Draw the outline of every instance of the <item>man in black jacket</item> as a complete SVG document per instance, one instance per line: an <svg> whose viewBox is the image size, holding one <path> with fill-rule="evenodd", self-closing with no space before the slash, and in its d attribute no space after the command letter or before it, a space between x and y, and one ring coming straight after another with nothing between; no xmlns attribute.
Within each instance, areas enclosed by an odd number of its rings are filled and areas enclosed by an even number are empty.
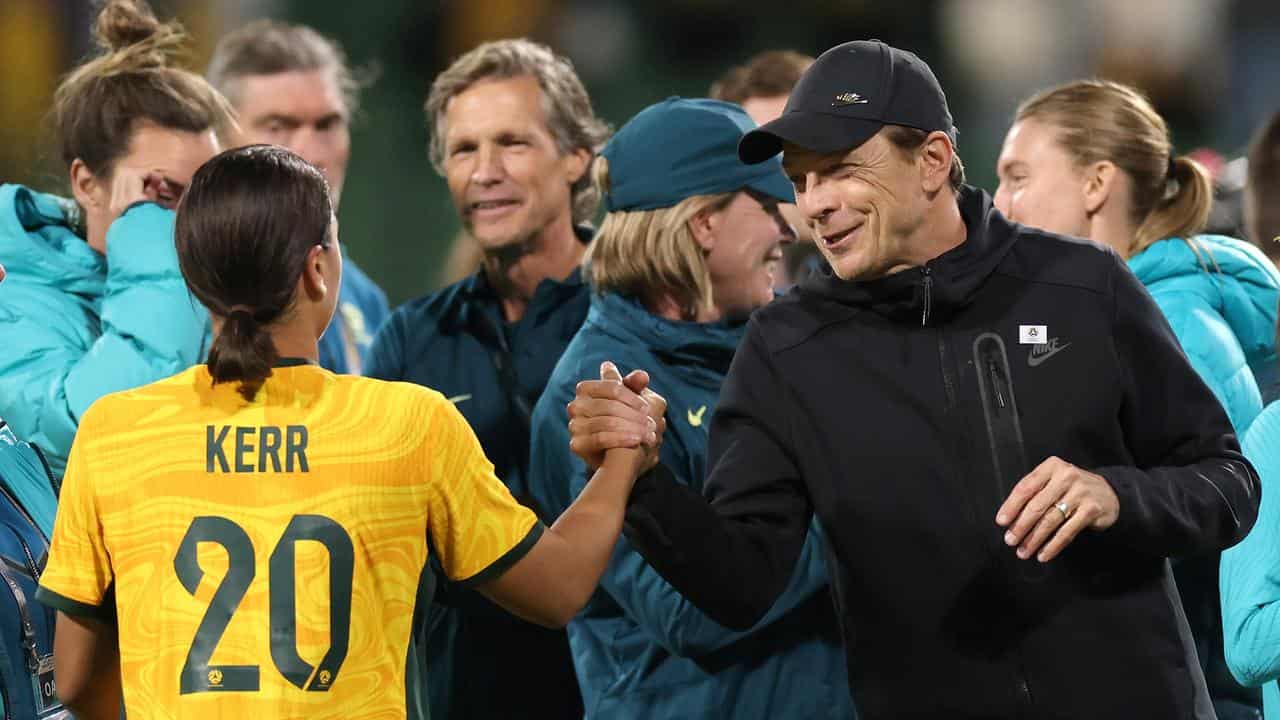
<svg viewBox="0 0 1280 720"><path fill-rule="evenodd" d="M709 477L702 495L653 472L636 486L627 517L627 537L660 573L701 609L728 627L746 628L766 613L791 574L811 513L816 513L831 542L829 562L859 716L870 720L912 718L1213 718L1167 557L1228 547L1243 538L1255 521L1260 491L1256 473L1241 454L1226 415L1189 365L1156 305L1120 260L1106 248L1013 225L994 210L986 193L964 186L947 101L929 68L914 55L876 42L851 42L823 54L797 85L782 117L744 136L738 151L745 162L758 162L784 149L784 166L833 274L815 278L755 314L724 386L710 429ZM637 421L645 404L621 383L583 382L571 409L574 450L587 459Z"/></svg>

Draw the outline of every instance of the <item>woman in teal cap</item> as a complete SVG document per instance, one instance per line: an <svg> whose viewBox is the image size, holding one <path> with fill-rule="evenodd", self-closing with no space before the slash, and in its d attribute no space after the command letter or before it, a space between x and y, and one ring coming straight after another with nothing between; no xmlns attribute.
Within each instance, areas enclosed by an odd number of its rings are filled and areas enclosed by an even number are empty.
<svg viewBox="0 0 1280 720"><path fill-rule="evenodd" d="M61 474L80 416L97 397L168 376L201 360L206 342L208 316L188 293L178 269L173 240L174 207L195 170L220 149L215 129L231 121L230 111L223 98L198 76L169 64L185 39L178 25L159 23L143 0L109 0L100 11L93 34L101 53L73 71L58 88L52 115L54 129L70 179L72 199L65 199L17 185L0 185L0 262L9 265L10 278L0 288L0 337L6 338L0 358L0 413L20 436L44 449L56 474Z"/></svg>
<svg viewBox="0 0 1280 720"><path fill-rule="evenodd" d="M739 106L713 100L672 98L647 108L622 127L605 148L594 171L609 210L586 258L586 274L594 290L587 320L561 358L534 412L530 483L535 499L552 512L561 512L583 488L590 472L570 451L564 413L578 380L593 379L602 361L611 359L624 372L643 367L670 405L660 461L690 487L699 488L705 475L708 429L722 383L751 312L773 299L773 276L793 233L777 209L794 198L778 159L753 167L739 163L736 142L755 125ZM654 571L624 538L620 540L594 598L569 625L569 638L588 718L848 718L854 715L823 562L824 542L815 528L811 530L790 586L763 621L746 633L727 630L697 610Z"/></svg>

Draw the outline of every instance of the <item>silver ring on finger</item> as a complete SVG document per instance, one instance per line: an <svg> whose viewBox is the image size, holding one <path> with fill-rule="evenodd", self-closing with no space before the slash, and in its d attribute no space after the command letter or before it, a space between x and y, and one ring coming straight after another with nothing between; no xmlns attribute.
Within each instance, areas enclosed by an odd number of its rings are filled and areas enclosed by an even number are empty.
<svg viewBox="0 0 1280 720"><path fill-rule="evenodd" d="M1070 513L1068 504L1064 501L1061 501L1052 506L1062 514L1064 520L1069 519Z"/></svg>

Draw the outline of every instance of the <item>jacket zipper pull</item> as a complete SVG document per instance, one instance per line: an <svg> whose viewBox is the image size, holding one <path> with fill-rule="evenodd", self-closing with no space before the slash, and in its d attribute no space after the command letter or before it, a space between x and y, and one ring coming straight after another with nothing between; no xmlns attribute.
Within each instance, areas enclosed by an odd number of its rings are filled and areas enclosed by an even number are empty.
<svg viewBox="0 0 1280 720"><path fill-rule="evenodd" d="M931 297L932 279L930 270L926 265L922 269L922 291L923 289L922 325L927 327L931 309Z"/></svg>
<svg viewBox="0 0 1280 720"><path fill-rule="evenodd" d="M988 366L989 372L992 382L992 387L995 393L998 406L1002 409L1006 406L1002 391L1000 385L1000 377L996 363L993 359Z"/></svg>

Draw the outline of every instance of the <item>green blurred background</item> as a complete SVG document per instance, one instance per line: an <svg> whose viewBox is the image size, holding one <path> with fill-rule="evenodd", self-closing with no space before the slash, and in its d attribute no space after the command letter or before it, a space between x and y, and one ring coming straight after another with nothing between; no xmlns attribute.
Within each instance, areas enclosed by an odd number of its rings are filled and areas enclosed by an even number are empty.
<svg viewBox="0 0 1280 720"><path fill-rule="evenodd" d="M915 51L931 64L947 91L960 134L960 149L972 182L994 190L994 158L1017 100L1048 84L1096 74L1130 82L1145 90L1172 125L1178 149L1209 148L1229 158L1242 152L1252 130L1280 106L1280 4L1273 0L799 0L772 3L719 0L482 0L429 2L418 0L152 0L160 17L179 17L194 37L191 67L202 70L218 35L254 18L272 16L310 24L342 43L355 65L377 70L353 129L353 155L340 214L344 241L350 252L396 303L439 287L444 258L459 229L443 183L426 162L427 134L421 107L431 80L450 60L483 40L524 35L546 42L574 61L600 115L616 127L644 106L672 94L699 96L728 68L767 48L789 48L814 54L845 40L874 37ZM66 187L44 120L57 79L88 51L93 6L85 0L0 0L0 182L18 182L61 193Z"/></svg>

